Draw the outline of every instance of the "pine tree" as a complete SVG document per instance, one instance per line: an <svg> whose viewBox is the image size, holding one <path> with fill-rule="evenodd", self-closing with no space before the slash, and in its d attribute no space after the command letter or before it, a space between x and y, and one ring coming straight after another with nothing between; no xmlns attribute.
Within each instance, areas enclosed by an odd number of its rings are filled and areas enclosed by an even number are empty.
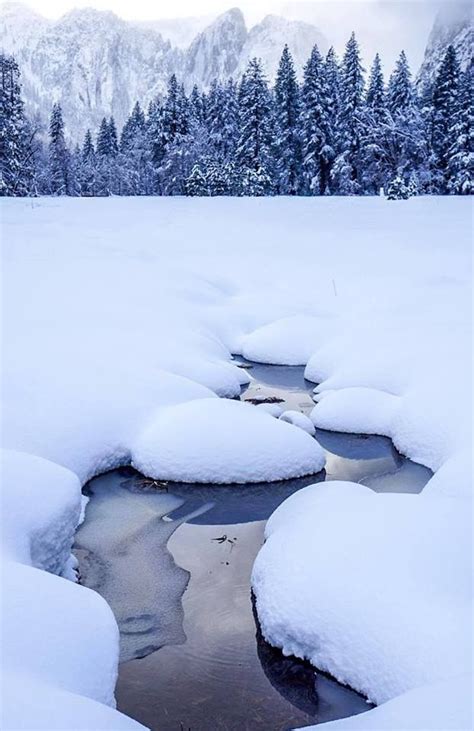
<svg viewBox="0 0 474 731"><path fill-rule="evenodd" d="M192 169L190 174L186 180L186 194L189 196L202 196L207 194L206 181L205 177L202 172L199 164L195 164Z"/></svg>
<svg viewBox="0 0 474 731"><path fill-rule="evenodd" d="M34 133L25 116L23 102L21 97L20 72L17 63L13 57L0 54L0 195L23 196L31 194L35 190L34 177Z"/></svg>
<svg viewBox="0 0 474 731"><path fill-rule="evenodd" d="M304 69L304 78L302 92L301 131L303 162L303 181L302 190L307 194L313 194L322 195L329 192L331 164L335 156L334 143L334 131L333 124L335 120L331 120L331 115L333 102L327 83L324 65L317 46L314 46L310 57Z"/></svg>
<svg viewBox="0 0 474 731"><path fill-rule="evenodd" d="M70 188L70 166L69 153L66 145L64 131L64 126L61 107L59 103L55 103L52 109L49 132L50 139L49 148L49 182L50 192L54 195L69 195L71 191Z"/></svg>
<svg viewBox="0 0 474 731"><path fill-rule="evenodd" d="M113 116L109 117L108 127L109 149L109 154L112 156L116 156L119 151L118 138L116 124Z"/></svg>
<svg viewBox="0 0 474 731"><path fill-rule="evenodd" d="M456 106L448 135L451 142L448 157L448 189L450 193L461 195L474 195L474 117L473 94L473 66L471 65L459 78Z"/></svg>
<svg viewBox="0 0 474 731"><path fill-rule="evenodd" d="M271 175L273 171L272 148L273 139L271 125L271 116L272 112L270 92L259 60L254 58L249 63L241 83L239 95L240 133L236 151L236 161L241 171L242 189L245 195L262 195L269 194L272 190L272 184Z"/></svg>
<svg viewBox="0 0 474 731"><path fill-rule="evenodd" d="M362 118L364 110L364 82L363 69L361 64L359 46L353 32L347 44L341 70L340 85L340 104L338 126L338 140L339 154L335 162L332 172L332 177L335 183L337 192L343 195L354 195L362 192L362 169L361 140L363 130L362 123Z"/></svg>
<svg viewBox="0 0 474 731"><path fill-rule="evenodd" d="M386 166L385 151L381 149L380 128L385 121L387 112L386 107L386 100L384 79L379 54L376 54L372 67L366 95L366 106L364 118L363 147L363 188L364 192L374 195L378 194L386 181Z"/></svg>
<svg viewBox="0 0 474 731"><path fill-rule="evenodd" d="M450 44L439 69L433 91L431 125L431 142L433 150L432 168L435 191L443 194L449 192L449 167L450 151L454 142L450 134L454 111L457 109L457 99L459 75L459 65L454 47Z"/></svg>
<svg viewBox="0 0 474 731"><path fill-rule="evenodd" d="M80 156L80 162L78 166L78 191L79 195L88 197L97 195L96 166L95 151L91 131L88 129L85 135Z"/></svg>
<svg viewBox="0 0 474 731"><path fill-rule="evenodd" d="M404 51L402 51L389 81L387 93L387 107L391 114L404 111L414 105L414 91L411 77L411 73L406 55Z"/></svg>
<svg viewBox="0 0 474 731"><path fill-rule="evenodd" d="M377 119L383 118L386 106L384 78L379 54L377 52L373 63L366 95L366 105L371 114Z"/></svg>
<svg viewBox="0 0 474 731"><path fill-rule="evenodd" d="M98 135L97 140L96 146L97 154L102 157L106 157L110 154L111 150L111 146L109 130L109 125L107 119L104 117L101 122Z"/></svg>
<svg viewBox="0 0 474 731"><path fill-rule="evenodd" d="M296 77L293 60L287 45L285 45L280 61L275 84L275 120L278 138L275 148L277 164L277 177L276 184L278 192L285 195L294 195L299 192L301 181L302 151L299 129L300 109L300 92Z"/></svg>

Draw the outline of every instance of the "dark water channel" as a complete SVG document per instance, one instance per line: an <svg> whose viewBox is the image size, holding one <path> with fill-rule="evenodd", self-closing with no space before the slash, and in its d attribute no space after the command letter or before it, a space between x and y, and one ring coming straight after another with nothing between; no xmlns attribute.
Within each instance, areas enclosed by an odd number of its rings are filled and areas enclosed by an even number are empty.
<svg viewBox="0 0 474 731"><path fill-rule="evenodd" d="M90 498L85 521L77 533L75 552L79 559L82 582L104 596L115 613L121 633L121 661L117 691L118 708L155 731L281 731L361 713L370 707L360 695L317 672L305 662L286 657L263 641L253 610L250 588L251 565L262 543L265 520L285 498L303 487L319 481L339 479L359 481L380 492L420 492L432 473L398 454L389 439L318 431L316 437L328 454L326 470L314 476L277 483L236 486L170 484L166 487L147 485L140 474L126 467L95 478L85 488ZM253 380L241 399L281 398L283 407L308 412L312 407L312 385L304 380L302 368L256 365L250 370Z"/></svg>

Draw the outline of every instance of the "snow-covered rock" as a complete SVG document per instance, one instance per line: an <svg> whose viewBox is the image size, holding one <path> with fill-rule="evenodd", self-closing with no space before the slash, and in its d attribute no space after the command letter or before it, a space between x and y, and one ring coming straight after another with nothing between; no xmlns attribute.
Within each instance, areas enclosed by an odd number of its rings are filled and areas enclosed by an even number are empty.
<svg viewBox="0 0 474 731"><path fill-rule="evenodd" d="M132 464L141 472L153 478L185 482L236 483L273 481L316 473L324 467L325 460L323 451L316 441L302 431L283 421L275 419L263 411L243 402L221 399L206 399L187 403L159 411L151 423L137 439L132 450Z"/></svg>
<svg viewBox="0 0 474 731"><path fill-rule="evenodd" d="M365 388L346 388L342 390L328 391L323 392L323 396L311 412L310 417L313 424L319 428L342 432L387 435L392 435L392 422L400 401L399 397L373 389Z"/></svg>
<svg viewBox="0 0 474 731"><path fill-rule="evenodd" d="M275 418L279 418L283 413L283 409L279 404L271 403L263 403L259 404L255 404L257 408L268 413Z"/></svg>
<svg viewBox="0 0 474 731"><path fill-rule="evenodd" d="M313 436L315 433L315 428L310 418L304 414L298 411L292 410L287 410L280 415L280 420L284 421L293 425L301 429L309 434Z"/></svg>
<svg viewBox="0 0 474 731"><path fill-rule="evenodd" d="M305 365L310 357L327 336L330 328L330 320L324 317L320 318L303 315L298 315L277 320L259 328L245 337L241 345L242 354L248 359L257 362L271 363L277 365Z"/></svg>
<svg viewBox="0 0 474 731"><path fill-rule="evenodd" d="M379 705L411 689L470 672L471 648L466 640L470 631L472 600L469 573L471 542L470 518L467 501L450 498L423 499L415 495L389 494L377 495L368 488L351 483L331 482L311 486L293 494L272 515L266 526L266 541L255 562L252 580L258 614L264 636L286 654L309 659L312 664L361 692ZM454 534L447 526L456 526Z"/></svg>
<svg viewBox="0 0 474 731"><path fill-rule="evenodd" d="M360 715L310 727L305 727L305 731L311 728L315 731L399 731L402 727L404 731L470 731L472 727L472 713L465 700L471 693L473 679L471 675L465 674L425 686L410 690L380 706Z"/></svg>

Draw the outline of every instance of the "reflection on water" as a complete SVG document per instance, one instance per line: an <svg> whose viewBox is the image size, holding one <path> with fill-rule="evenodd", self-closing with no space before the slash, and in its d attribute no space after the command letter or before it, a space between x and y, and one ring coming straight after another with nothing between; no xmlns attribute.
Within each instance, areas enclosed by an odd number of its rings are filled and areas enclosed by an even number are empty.
<svg viewBox="0 0 474 731"><path fill-rule="evenodd" d="M105 596L117 618L121 635L121 663L117 691L118 708L156 731L172 730L281 731L363 712L369 707L363 698L295 658L286 658L263 640L254 617L250 588L250 577L253 561L262 543L265 520L286 497L305 486L322 480L347 479L364 482L374 490L419 492L430 476L429 471L402 458L388 439L318 432L317 437L327 453L327 469L316 476L282 482L247 486L170 484L168 490L144 489L141 476L129 467L93 479L87 487L91 498L84 523L78 531L76 546L83 582ZM257 366L250 372L257 379L242 396L258 392L258 397L277 394L285 399L285 408L312 408L311 385L304 381L302 368Z"/></svg>

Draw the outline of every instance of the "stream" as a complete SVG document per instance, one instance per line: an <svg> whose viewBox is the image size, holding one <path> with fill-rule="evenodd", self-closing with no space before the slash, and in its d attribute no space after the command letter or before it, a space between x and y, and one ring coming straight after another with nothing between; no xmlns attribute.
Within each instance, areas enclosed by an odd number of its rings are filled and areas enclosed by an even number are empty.
<svg viewBox="0 0 474 731"><path fill-rule="evenodd" d="M328 455L326 469L317 475L275 483L236 485L153 484L131 468L121 468L92 479L83 490L90 497L85 521L77 532L75 548L82 583L100 593L112 607L120 629L121 655L116 693L118 709L156 731L282 731L362 713L371 707L363 697L300 660L285 657L262 638L254 612L249 580L254 560L263 540L265 522L280 503L300 488L324 480L348 480L360 482L379 492L420 492L431 476L431 471L399 455L388 438L317 431L316 437ZM241 400L281 399L283 407L308 413L314 405L311 395L314 384L304 381L304 368L247 364L252 380Z"/></svg>

